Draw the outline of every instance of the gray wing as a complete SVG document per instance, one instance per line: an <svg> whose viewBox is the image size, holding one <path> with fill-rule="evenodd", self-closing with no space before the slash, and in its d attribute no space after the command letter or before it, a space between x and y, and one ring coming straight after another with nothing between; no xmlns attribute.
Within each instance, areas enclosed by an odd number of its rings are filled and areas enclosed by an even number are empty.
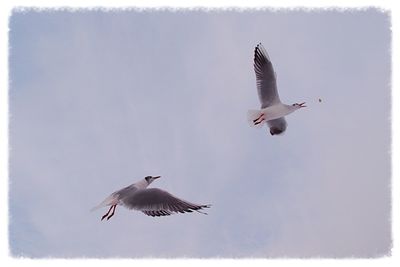
<svg viewBox="0 0 400 267"><path fill-rule="evenodd" d="M141 211L147 215L152 216L163 216L170 215L173 213L182 213L196 211L206 208L211 207L208 205L201 205L195 204L182 200L163 190L156 188L151 188L149 189L142 189L138 190L131 196L126 197L121 200L124 206L130 209L135 209Z"/></svg>
<svg viewBox="0 0 400 267"><path fill-rule="evenodd" d="M277 91L276 76L272 64L268 55L261 43L256 46L254 53L254 68L256 76L256 80L259 98L261 105L261 109L281 102Z"/></svg>

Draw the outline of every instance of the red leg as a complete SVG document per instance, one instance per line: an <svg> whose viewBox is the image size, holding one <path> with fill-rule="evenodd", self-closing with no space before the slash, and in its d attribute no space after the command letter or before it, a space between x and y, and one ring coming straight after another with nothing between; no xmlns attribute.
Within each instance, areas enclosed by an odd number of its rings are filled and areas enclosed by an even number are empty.
<svg viewBox="0 0 400 267"><path fill-rule="evenodd" d="M102 220L106 217L107 217L113 207L112 205L106 214L102 216L101 220Z"/></svg>
<svg viewBox="0 0 400 267"><path fill-rule="evenodd" d="M263 117L260 121L254 123L254 125L258 125L259 124L265 120Z"/></svg>
<svg viewBox="0 0 400 267"><path fill-rule="evenodd" d="M113 207L113 211L112 211L111 215L108 216L107 219L108 220L114 215L116 207L116 205L111 206Z"/></svg>
<svg viewBox="0 0 400 267"><path fill-rule="evenodd" d="M256 125L262 122L264 120L263 116L264 118L264 113L260 113L262 114L256 119L252 121L256 124L254 125ZM261 118L262 120L257 123L258 119L259 121Z"/></svg>

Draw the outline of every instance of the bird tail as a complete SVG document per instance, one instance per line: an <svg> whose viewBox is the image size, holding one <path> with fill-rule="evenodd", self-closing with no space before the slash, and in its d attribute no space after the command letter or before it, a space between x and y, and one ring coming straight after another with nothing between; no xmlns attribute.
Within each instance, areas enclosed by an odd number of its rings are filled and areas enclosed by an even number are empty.
<svg viewBox="0 0 400 267"><path fill-rule="evenodd" d="M90 209L91 213L93 211L103 207L108 206L112 204L114 200L114 197L112 196L107 197L106 199L96 206Z"/></svg>
<svg viewBox="0 0 400 267"><path fill-rule="evenodd" d="M263 115L264 113L260 110L248 110L247 117L249 123L251 127L261 128L265 123L265 118L264 120Z"/></svg>

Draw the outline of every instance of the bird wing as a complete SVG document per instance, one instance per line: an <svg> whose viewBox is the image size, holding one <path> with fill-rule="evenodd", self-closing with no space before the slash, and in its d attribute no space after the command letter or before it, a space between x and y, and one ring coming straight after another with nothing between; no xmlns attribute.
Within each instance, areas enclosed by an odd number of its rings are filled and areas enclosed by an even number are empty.
<svg viewBox="0 0 400 267"><path fill-rule="evenodd" d="M273 68L272 64L268 55L261 43L256 46L254 53L254 68L256 76L256 80L259 98L261 104L261 108L265 108L267 107L281 102L278 94L276 80L276 75Z"/></svg>
<svg viewBox="0 0 400 267"><path fill-rule="evenodd" d="M156 188L151 188L147 189L143 189L137 190L133 195L120 199L123 205L130 209L135 209L141 211L147 215L152 216L163 216L170 215L173 213L182 213L196 211L206 208L211 207L208 205L201 205L195 204L182 200L163 190Z"/></svg>

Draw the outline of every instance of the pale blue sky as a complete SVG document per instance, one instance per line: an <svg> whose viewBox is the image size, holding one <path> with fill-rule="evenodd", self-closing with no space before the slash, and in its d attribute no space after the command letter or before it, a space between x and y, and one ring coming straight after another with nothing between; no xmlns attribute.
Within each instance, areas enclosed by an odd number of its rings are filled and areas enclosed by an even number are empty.
<svg viewBox="0 0 400 267"><path fill-rule="evenodd" d="M319 11L171 12L106 12L81 10L77 12L15 12L10 19L10 247L13 255L35 257L348 257L375 257L388 253L391 245L390 228L390 22L388 13L371 9L362 11ZM89 212L90 208L114 191L147 175L163 175L150 186L163 188L189 201L213 204L208 216L192 214L153 218L120 207L109 222L99 222L104 210ZM277 73L281 100L286 103L306 101L309 106L287 117L288 129L282 137L271 137L267 131L250 128L246 120L247 109L259 107L252 64L254 46L261 41L269 53Z"/></svg>

